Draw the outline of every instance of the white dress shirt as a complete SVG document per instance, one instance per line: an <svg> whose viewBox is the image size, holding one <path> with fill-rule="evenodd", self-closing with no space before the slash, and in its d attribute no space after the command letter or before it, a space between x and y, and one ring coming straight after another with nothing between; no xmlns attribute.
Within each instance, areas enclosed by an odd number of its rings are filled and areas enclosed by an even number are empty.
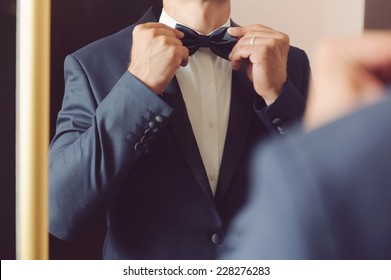
<svg viewBox="0 0 391 280"><path fill-rule="evenodd" d="M228 123L230 107L231 92L232 70L230 62L217 56L208 48L200 48L197 52L190 57L188 65L177 70L176 75L177 80L180 87L192 128L209 181L213 195L216 193L217 184L224 147ZM163 8L159 22L173 28L178 22L167 14ZM230 26L230 19L221 27L226 27Z"/></svg>

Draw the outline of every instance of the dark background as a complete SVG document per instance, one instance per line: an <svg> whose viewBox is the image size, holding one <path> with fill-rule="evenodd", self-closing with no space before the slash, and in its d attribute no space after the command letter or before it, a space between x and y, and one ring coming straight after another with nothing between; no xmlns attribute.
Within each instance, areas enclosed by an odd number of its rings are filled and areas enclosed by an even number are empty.
<svg viewBox="0 0 391 280"><path fill-rule="evenodd" d="M51 109L50 138L54 136L56 118L62 102L64 85L63 70L63 63L65 56L91 42L116 32L137 21L152 4L160 4L161 0L52 0L51 60ZM15 123L15 82L16 40L16 0L0 0L0 93L1 97L0 108L1 149L0 198L0 259L15 259ZM100 259L105 228L105 215L102 211L93 221L92 219L89 224L76 240L68 242L63 242L50 235L50 259Z"/></svg>
<svg viewBox="0 0 391 280"><path fill-rule="evenodd" d="M63 62L66 55L95 40L118 31L137 20L147 9L153 3L160 3L160 0L52 0L52 29L51 86L51 126L50 137L54 136L56 116L61 106L64 85L63 76ZM0 128L2 133L0 137L0 158L0 259L15 259L15 68L16 0L0 0L0 94L1 98L0 107ZM104 213L100 213L86 228L76 240L69 242L63 242L50 236L50 259L100 259L105 228ZM391 18L389 14L391 10L391 0L366 0L365 29L382 28L391 28Z"/></svg>

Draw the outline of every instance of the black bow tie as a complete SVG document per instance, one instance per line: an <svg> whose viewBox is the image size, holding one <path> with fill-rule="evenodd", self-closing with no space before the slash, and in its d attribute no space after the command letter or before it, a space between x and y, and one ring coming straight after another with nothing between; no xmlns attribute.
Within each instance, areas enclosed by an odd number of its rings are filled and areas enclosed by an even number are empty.
<svg viewBox="0 0 391 280"><path fill-rule="evenodd" d="M209 48L217 55L227 60L229 55L238 40L234 37L233 37L227 33L227 27L223 27L216 30L211 34L207 36L201 35L189 28L180 24L176 24L176 29L182 31L185 35L181 40L184 46L186 46L189 50L190 55L194 54L199 48L205 47Z"/></svg>

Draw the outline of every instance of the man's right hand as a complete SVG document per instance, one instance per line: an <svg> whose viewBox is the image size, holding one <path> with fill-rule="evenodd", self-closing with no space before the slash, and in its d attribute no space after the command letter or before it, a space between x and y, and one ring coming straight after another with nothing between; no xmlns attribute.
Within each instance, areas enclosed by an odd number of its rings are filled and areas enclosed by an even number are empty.
<svg viewBox="0 0 391 280"><path fill-rule="evenodd" d="M174 76L177 69L181 66L187 66L189 58L189 53L188 48L184 47L180 39L185 35L182 32L160 23L148 23L135 26L133 33L133 42L131 54L131 61L128 70L130 72L154 92L159 95L162 93Z"/></svg>

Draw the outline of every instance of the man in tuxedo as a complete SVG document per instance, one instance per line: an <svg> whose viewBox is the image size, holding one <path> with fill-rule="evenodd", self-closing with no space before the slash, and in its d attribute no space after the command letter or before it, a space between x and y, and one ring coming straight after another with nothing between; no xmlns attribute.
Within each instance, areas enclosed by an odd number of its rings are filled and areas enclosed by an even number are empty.
<svg viewBox="0 0 391 280"><path fill-rule="evenodd" d="M67 57L65 63L65 94L61 111L58 116L56 134L50 146L50 233L65 240L73 237L98 209L107 209L107 231L103 255L108 259L215 259L217 249L224 241L225 230L242 205L248 186L247 168L254 145L271 134L285 133L288 124L302 116L308 86L309 66L308 59L303 51L289 46L289 36L262 25L239 27L230 20L230 0L164 0L163 7L152 7L136 24L86 47Z"/></svg>
<svg viewBox="0 0 391 280"><path fill-rule="evenodd" d="M310 95L303 125L305 132L292 133L284 142L276 141L259 149L254 159L252 188L248 204L233 224L228 240L224 258L235 259L391 259L391 167L391 122L391 89L388 85L391 81L391 32L378 33L370 32L360 38L330 42L321 47L315 59L314 74L315 86Z"/></svg>

